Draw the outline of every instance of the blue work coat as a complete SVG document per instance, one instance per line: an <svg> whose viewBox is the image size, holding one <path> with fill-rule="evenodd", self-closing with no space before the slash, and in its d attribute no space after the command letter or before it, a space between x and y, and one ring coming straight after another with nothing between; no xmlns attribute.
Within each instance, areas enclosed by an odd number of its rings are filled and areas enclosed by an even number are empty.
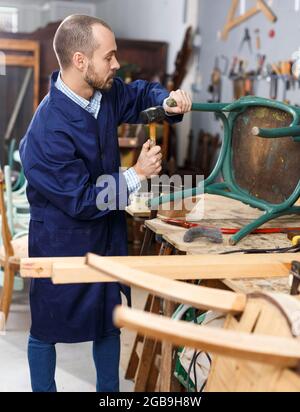
<svg viewBox="0 0 300 412"><path fill-rule="evenodd" d="M111 89L103 92L100 111L97 120L55 87L58 71L52 74L50 91L39 106L20 145L20 154L28 184L27 194L30 205L29 257L49 257L82 256L89 252L105 256L127 255L127 235L124 209L128 198L126 182L123 174L119 173L120 161L117 130L118 125L122 123L138 123L140 112L149 107L162 104L163 100L168 96L168 92L158 84L139 80L127 85L117 77ZM118 332L112 322L112 313L114 306L121 303L120 290L122 290L130 302L130 289L117 283L104 283L53 285L50 279L31 279L30 300L32 322L31 333L34 337L47 342L63 342L67 343L97 340L106 335ZM99 210L96 205L97 195L107 187L96 185L97 179L104 175L111 175L116 183L116 198L119 210ZM169 117L170 122L180 121L182 116Z"/></svg>

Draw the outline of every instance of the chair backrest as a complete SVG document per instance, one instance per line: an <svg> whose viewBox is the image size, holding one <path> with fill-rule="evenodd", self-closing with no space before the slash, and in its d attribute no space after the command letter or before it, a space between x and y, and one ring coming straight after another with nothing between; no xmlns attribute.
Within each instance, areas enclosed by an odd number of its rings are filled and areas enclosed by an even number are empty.
<svg viewBox="0 0 300 412"><path fill-rule="evenodd" d="M237 358L230 358L219 355L213 356L212 366L205 391L226 391L230 392L247 391L261 392L262 391L274 392L279 391L300 391L300 375L298 371L276 364L269 364L249 361ZM267 335L290 338L294 338L299 340L299 336L295 338L293 331L293 325L279 301L274 300L267 295L261 294L253 295L249 295L244 311L238 318L228 314L224 326L225 329L254 334ZM283 295L284 301L290 305L291 313L300 313L300 302L288 296ZM299 314L298 316L298 330L299 328Z"/></svg>
<svg viewBox="0 0 300 412"><path fill-rule="evenodd" d="M283 295L286 304L289 308L289 316L282 308L281 304L269 295L259 294L253 296L249 295L244 311L237 315L227 315L223 329L219 328L198 325L192 322L179 321L122 306L117 307L114 312L114 322L119 327L125 327L135 331L140 335L144 335L159 341L165 341L172 342L175 346L194 348L199 352L208 352L212 359L212 363L204 390L210 392L237 392L241 391L250 392L300 391L300 374L299 370L300 354L300 319L299 315L300 301L287 295ZM295 325L294 319L298 320Z"/></svg>
<svg viewBox="0 0 300 412"><path fill-rule="evenodd" d="M2 171L0 168L0 205L1 227L1 234L6 258L14 255L13 246L12 248L11 239L12 239L8 224L6 211L4 197L4 176Z"/></svg>

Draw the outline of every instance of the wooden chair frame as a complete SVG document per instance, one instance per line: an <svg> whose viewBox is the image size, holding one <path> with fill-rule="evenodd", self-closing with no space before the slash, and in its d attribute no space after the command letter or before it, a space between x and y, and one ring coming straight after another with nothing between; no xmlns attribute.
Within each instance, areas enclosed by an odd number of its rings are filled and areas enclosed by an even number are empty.
<svg viewBox="0 0 300 412"><path fill-rule="evenodd" d="M84 258L72 258L63 264L63 258L54 258L26 259L22 261L21 274L27 276L31 275L35 277L51 276L54 282L67 283L87 281L92 282L105 280L110 281L119 281L128 285L140 287L157 296L179 302L186 303L198 309L210 309L227 314L228 329L231 329L236 316L247 312L250 319L247 330L218 330L208 327L201 327L184 322L172 320L156 315L121 307L116 308L114 316L115 322L118 326L124 326L136 331L141 335L154 339L149 353L153 359L158 350L157 346L161 340L176 345L185 345L209 351L215 354L223 355L216 365L222 364L224 358L229 358L242 363L243 368L251 366L248 362L256 362L252 365L262 364L258 371L263 371L267 374L276 372L276 390L293 390L300 387L300 379L298 374L290 368L298 368L300 360L300 340L292 337L285 318L279 322L284 331L283 336L268 336L271 332L252 334L251 330L255 328L257 316L261 311L260 304L269 304L270 297L253 297L244 294L198 286L173 280L166 276L166 272L171 270L171 255L168 265L164 264L165 268L170 268L164 272L165 277L141 270L142 266L149 271L151 264L151 258L142 264L143 257L131 257L131 267L123 263L125 258L103 257L91 254ZM274 269L280 268L286 271L291 265L284 263L285 256L270 256L274 261L274 266L269 264L269 276ZM209 388L214 388L214 379L211 377ZM179 256L187 262L192 256ZM253 302L254 298L263 300L263 303ZM217 374L218 365L213 371L213 377ZM215 275L214 278L225 276L223 269L223 274ZM149 373L155 375L150 366ZM239 255L242 262L245 255ZM210 256L213 262L216 256ZM278 316L279 309L273 320ZM294 260L296 254L291 254ZM253 308L255 313L251 315ZM295 299L287 296L288 299ZM75 270L78 274L74 275Z"/></svg>
<svg viewBox="0 0 300 412"><path fill-rule="evenodd" d="M38 41L29 40L25 40L0 38L0 50L5 53L6 51L9 52L5 57L5 62L6 66L12 66L32 68L33 70L34 87L33 100L33 112L35 111L39 103L39 88L40 66L40 49Z"/></svg>
<svg viewBox="0 0 300 412"><path fill-rule="evenodd" d="M5 205L4 198L4 177L2 172L0 169L0 205L1 227L1 232L3 245L5 256L4 260L0 258L0 266L4 268L4 281L2 291L0 298L0 312L2 312L5 321L7 320L11 299L13 287L14 279L14 273L16 268L10 263L10 257L14 256L14 251L11 242L12 239L8 224ZM4 329L4 325L0 325L0 330Z"/></svg>

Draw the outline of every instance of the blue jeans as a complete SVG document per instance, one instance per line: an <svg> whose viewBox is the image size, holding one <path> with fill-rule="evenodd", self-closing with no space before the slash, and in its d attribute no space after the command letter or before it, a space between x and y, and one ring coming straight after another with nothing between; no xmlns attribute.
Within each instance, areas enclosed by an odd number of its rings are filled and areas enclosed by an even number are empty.
<svg viewBox="0 0 300 412"><path fill-rule="evenodd" d="M111 335L102 338L98 341L93 341L93 357L96 369L97 379L96 388L97 392L119 392L119 372L120 350L120 335ZM56 353L55 344L43 342L30 335L28 343L28 358L30 370L31 383L33 392L56 392L55 374L56 362Z"/></svg>

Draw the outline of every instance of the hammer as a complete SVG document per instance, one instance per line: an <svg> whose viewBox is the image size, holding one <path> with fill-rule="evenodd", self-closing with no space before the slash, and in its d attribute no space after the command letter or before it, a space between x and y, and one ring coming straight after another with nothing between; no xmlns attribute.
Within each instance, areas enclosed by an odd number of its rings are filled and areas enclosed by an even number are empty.
<svg viewBox="0 0 300 412"><path fill-rule="evenodd" d="M165 113L164 108L161 106L157 106L155 107L151 107L145 110L140 113L140 118L143 124L149 124L149 135L151 143L151 147L152 146L156 145L156 122L160 122L164 120L166 116ZM166 102L166 104L170 107L176 107L177 105L176 101L172 98L169 98Z"/></svg>

